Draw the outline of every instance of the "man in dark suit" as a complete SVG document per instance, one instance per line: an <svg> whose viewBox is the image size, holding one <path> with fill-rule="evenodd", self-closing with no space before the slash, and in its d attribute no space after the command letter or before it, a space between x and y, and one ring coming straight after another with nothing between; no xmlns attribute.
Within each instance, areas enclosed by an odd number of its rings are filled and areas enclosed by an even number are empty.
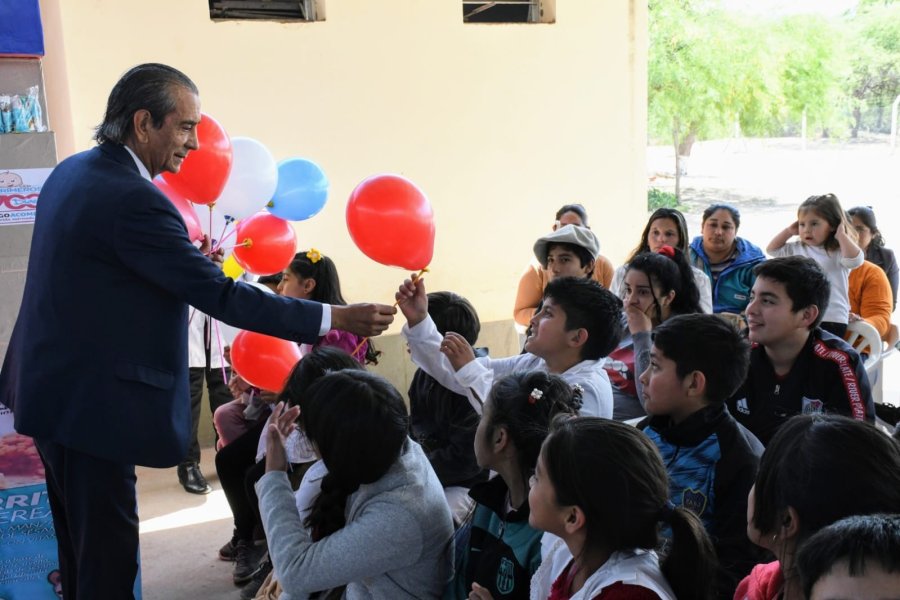
<svg viewBox="0 0 900 600"><path fill-rule="evenodd" d="M135 66L120 79L110 94L104 121L96 130L97 147L64 160L52 173L43 188L37 212L22 306L0 374L0 401L14 411L17 432L32 436L44 462L57 539L65 599L131 598L138 566L138 519L136 510L134 465L165 467L177 465L186 455L191 426L187 365L188 305L231 325L302 342L313 342L328 329L337 328L368 336L380 334L393 320L392 306L364 304L337 307L276 296L226 278L218 266L190 243L184 223L175 208L150 180L163 171L177 172L188 153L198 147L196 128L201 116L197 87L183 73L162 64Z"/></svg>

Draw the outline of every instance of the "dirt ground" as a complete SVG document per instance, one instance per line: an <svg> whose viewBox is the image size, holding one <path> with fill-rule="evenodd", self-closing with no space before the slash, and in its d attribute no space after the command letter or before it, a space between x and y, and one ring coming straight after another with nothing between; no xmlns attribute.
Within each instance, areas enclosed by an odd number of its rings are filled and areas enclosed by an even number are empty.
<svg viewBox="0 0 900 600"><path fill-rule="evenodd" d="M845 209L866 204L875 210L879 225L890 247L900 248L900 147L892 153L888 136L872 136L864 139L843 141L831 140L808 141L804 151L798 138L737 139L708 141L695 144L688 165L688 175L682 178L682 200L692 236L699 234L700 213L709 204L722 201L734 204L742 213L741 235L762 247L780 230L795 219L796 207L812 194L836 193ZM674 150L669 146L652 146L648 148L647 163L650 186L674 192Z"/></svg>

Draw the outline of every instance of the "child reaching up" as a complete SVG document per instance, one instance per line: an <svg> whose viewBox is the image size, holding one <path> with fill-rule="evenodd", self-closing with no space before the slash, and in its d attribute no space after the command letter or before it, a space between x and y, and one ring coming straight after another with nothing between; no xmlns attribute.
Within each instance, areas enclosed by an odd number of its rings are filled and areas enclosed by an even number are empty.
<svg viewBox="0 0 900 600"><path fill-rule="evenodd" d="M605 419L584 417L556 421L540 452L529 496L531 526L559 536L532 580L531 598L537 600L671 600L680 599L703 600L710 598L716 559L711 542L698 518L689 510L669 504L669 483L666 470L658 451L645 435L629 425ZM661 562L655 553L660 522L670 526L674 534L668 555Z"/></svg>
<svg viewBox="0 0 900 600"><path fill-rule="evenodd" d="M465 339L453 332L441 337L428 313L428 302L423 278L406 279L395 296L407 322L402 332L408 341L413 361L446 388L466 396L479 415L495 378L517 371L538 370L560 375L569 385L581 387L582 394L581 414L611 418L613 405L611 386L601 361L620 341L623 330L620 318L622 302L594 280L564 277L550 282L545 290L542 308L531 318L531 333L526 340L524 353L506 358L475 357L473 349Z"/></svg>
<svg viewBox="0 0 900 600"><path fill-rule="evenodd" d="M838 337L843 337L849 320L849 272L864 263L864 254L854 240L855 234L837 198L833 193L819 196L811 196L801 204L798 210L798 220L775 236L766 249L767 253L774 257L802 255L816 260L824 270L831 285L831 295L820 326ZM800 236L798 241L788 242L791 236Z"/></svg>
<svg viewBox="0 0 900 600"><path fill-rule="evenodd" d="M475 583L497 599L529 599L529 583L541 560L541 531L529 526L528 483L552 418L557 414L575 415L579 401L577 393L559 377L538 371L506 375L497 381L484 405L484 410L475 436L475 454L479 466L499 473L493 479L473 486L468 494L476 503L473 512L457 533L456 541L459 554L455 577L444 597L462 599L467 598Z"/></svg>

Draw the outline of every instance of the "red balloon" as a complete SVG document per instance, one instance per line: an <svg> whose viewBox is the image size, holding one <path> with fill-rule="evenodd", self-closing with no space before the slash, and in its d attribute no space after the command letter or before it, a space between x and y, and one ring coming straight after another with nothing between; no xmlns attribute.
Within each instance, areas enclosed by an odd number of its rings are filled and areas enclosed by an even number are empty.
<svg viewBox="0 0 900 600"><path fill-rule="evenodd" d="M361 182L352 192L348 202L346 213L347 224L351 237L360 250L370 258L385 265L402 267L409 270L421 270L429 265L433 257L435 228L432 208L427 198L412 182L398 175L376 175Z"/></svg>
<svg viewBox="0 0 900 600"><path fill-rule="evenodd" d="M183 219L187 228L189 237L192 242L202 240L203 233L199 218L192 203L169 185L166 181L160 178L153 179L153 182L168 198L179 212Z"/></svg>
<svg viewBox="0 0 900 600"><path fill-rule="evenodd" d="M302 357L299 346L294 342L250 331L240 331L235 337L231 347L231 359L234 370L249 383L264 390L276 392L282 391L289 374Z"/></svg>
<svg viewBox="0 0 900 600"><path fill-rule="evenodd" d="M236 227L236 246L234 250L234 258L248 272L259 275L268 275L282 272L290 263L296 252L296 234L289 222L266 212L260 212L239 222Z"/></svg>
<svg viewBox="0 0 900 600"><path fill-rule="evenodd" d="M218 122L208 115L202 114L197 130L199 149L191 151L184 160L178 173L163 172L163 176L172 187L197 204L210 204L215 202L222 192L230 174L232 163L232 145L229 136Z"/></svg>

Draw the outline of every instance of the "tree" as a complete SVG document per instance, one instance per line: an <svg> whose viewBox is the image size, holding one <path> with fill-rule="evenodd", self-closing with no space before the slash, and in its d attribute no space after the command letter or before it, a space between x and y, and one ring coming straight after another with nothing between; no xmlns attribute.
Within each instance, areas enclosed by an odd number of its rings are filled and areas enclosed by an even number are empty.
<svg viewBox="0 0 900 600"><path fill-rule="evenodd" d="M851 128L852 136L856 137L862 124L863 114L867 107L887 107L900 93L900 3L881 0L862 4L858 12L849 22L848 32L847 55L851 56L849 73L846 84L852 99L853 122Z"/></svg>
<svg viewBox="0 0 900 600"><path fill-rule="evenodd" d="M733 18L719 10L717 2L696 0L650 0L650 49L648 73L649 118L651 135L671 138L676 154L676 196L680 199L682 175L686 172L685 158L689 157L694 142L700 138L724 133L739 120L742 128L759 130L772 121L772 114L780 109L780 92L776 66L758 38L760 32L736 23Z"/></svg>

